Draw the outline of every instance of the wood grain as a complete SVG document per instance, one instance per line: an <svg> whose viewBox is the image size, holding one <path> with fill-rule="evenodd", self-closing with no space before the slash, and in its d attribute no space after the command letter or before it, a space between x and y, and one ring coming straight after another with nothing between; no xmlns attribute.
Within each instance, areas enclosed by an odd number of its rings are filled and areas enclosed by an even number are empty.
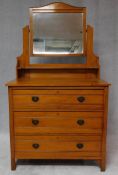
<svg viewBox="0 0 118 175"><path fill-rule="evenodd" d="M33 140L27 141L29 140L16 140L15 145L15 149L16 153L18 151L24 151L29 152L27 151L36 152L48 152L46 153L51 152L78 152L89 151L87 152L91 151L95 151L96 152L101 151L101 143L96 141L92 142L88 141L79 141L79 138L78 141L69 141L71 142L63 141L64 142L58 141L50 141L52 142L46 141L45 142L42 140ZM81 149L77 147L77 144L83 144L83 148L81 148ZM39 149L38 147L37 149L33 147L33 144L37 144L39 145Z"/></svg>
<svg viewBox="0 0 118 175"><path fill-rule="evenodd" d="M93 129L102 128L102 118L85 118L81 116L82 117L75 117L73 116L72 118L66 117L56 118L58 117L46 117L40 118L42 117L37 117L33 116L35 117L23 117L15 118L15 125L16 129L18 127L32 127L33 130L33 127L56 127L54 128L58 127L59 128L64 127L65 129L68 128L80 128L82 129L89 128ZM80 123L80 126L77 122L82 120L83 122L84 120L84 124L82 126ZM35 120L39 122L37 125L33 124L33 120Z"/></svg>
<svg viewBox="0 0 118 175"><path fill-rule="evenodd" d="M19 159L87 159L85 160L90 159L88 160L93 159L91 160L101 159L101 153L99 152L62 152L54 153L56 152L49 153L41 152L43 153L39 152L16 152L16 158Z"/></svg>
<svg viewBox="0 0 118 175"><path fill-rule="evenodd" d="M14 134L15 136L14 127L14 118L12 108L13 105L11 104L13 103L12 96L13 98L12 94L12 90L9 86L8 93L9 91L9 122L10 136L10 141L11 155L11 169L14 170L16 169L15 152L15 143Z"/></svg>

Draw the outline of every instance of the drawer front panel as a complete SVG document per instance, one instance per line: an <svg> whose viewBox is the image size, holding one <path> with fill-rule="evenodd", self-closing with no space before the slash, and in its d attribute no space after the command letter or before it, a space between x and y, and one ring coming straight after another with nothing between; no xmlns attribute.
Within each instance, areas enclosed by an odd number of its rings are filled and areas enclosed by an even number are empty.
<svg viewBox="0 0 118 175"><path fill-rule="evenodd" d="M13 106L15 110L22 109L20 110L25 109L30 110L32 109L45 110L49 111L54 109L59 110L79 110L87 108L88 109L94 108L97 109L102 109L103 107L103 95L101 94L82 94L78 92L78 94L61 94L57 95L50 94L52 95L46 94L32 94L23 95L21 94L17 95L13 95Z"/></svg>
<svg viewBox="0 0 118 175"><path fill-rule="evenodd" d="M101 143L100 141L96 139L95 141L89 141L87 137L83 139L76 136L73 138L73 140L66 139L66 136L61 140L54 139L50 141L50 136L46 136L45 139L38 137L38 139L34 140L17 140L16 138L15 146L15 150L18 151L31 151L48 152L63 152L61 151L68 152L74 152L93 151L101 151Z"/></svg>
<svg viewBox="0 0 118 175"><path fill-rule="evenodd" d="M60 104L61 102L61 105L66 104L71 104L75 105L84 104L103 104L103 96L101 95L86 95L80 96L79 94L77 95L49 95L51 96L47 95L39 95L33 96L35 95L14 95L14 97L13 95L14 105L20 105L20 107L23 107L28 105L29 106L39 106L45 104L49 104L50 106L50 103L55 105L56 104ZM83 101L81 101L81 99L83 96ZM37 101L34 100L37 98ZM79 100L80 97L80 102Z"/></svg>
<svg viewBox="0 0 118 175"><path fill-rule="evenodd" d="M74 128L72 127L77 128L94 128L92 129L102 128L102 119L100 118L89 118L83 119L85 118L74 117L69 119L65 118L45 118L47 117L43 118L38 118L34 117L36 118L30 117L32 118L19 117L21 118L15 118L15 125L16 129L18 127L32 127L32 129L35 127L63 127L67 128L65 127Z"/></svg>
<svg viewBox="0 0 118 175"><path fill-rule="evenodd" d="M15 125L15 128L20 128L24 127L27 128L31 127L31 129L39 127L54 127L56 130L57 126L59 128L65 127L63 128L69 128L86 129L84 128L93 129L102 129L102 113L98 112L99 113L95 112L82 112L67 112L57 113L53 112L49 113L31 112L14 112L14 117L15 117L14 121Z"/></svg>
<svg viewBox="0 0 118 175"><path fill-rule="evenodd" d="M35 158L36 159L73 159L84 158L89 159L89 157L95 159L95 157L100 158L101 154L101 136L89 136L91 135L85 136L81 136L65 135L67 136L62 135L62 136L18 136L14 137L16 138L15 151L16 158L20 158L27 159L27 158L31 159ZM39 147L38 146L34 145L39 148L34 148L32 145L35 143L36 144L40 144ZM83 148L82 146L78 146L82 148L77 148L77 144L83 144ZM36 150L36 149L40 149L41 150ZM87 140L86 142L84 141ZM98 151L93 151L96 150ZM40 141L41 139L41 143ZM91 145L92 143L92 147ZM70 146L71 144L71 148Z"/></svg>
<svg viewBox="0 0 118 175"><path fill-rule="evenodd" d="M100 151L101 149L101 143L99 142L84 142L86 141L81 142L77 141L79 142L63 142L65 141L61 142L43 142L36 140L32 140L34 141L16 141L16 143L15 147L16 151L31 151L48 152L55 152L62 151L66 152L77 151L75 152L82 151Z"/></svg>
<svg viewBox="0 0 118 175"><path fill-rule="evenodd" d="M14 116L15 132L16 135L22 135L20 134L28 135L32 135L37 134L35 135L42 134L61 134L65 133L70 134L83 133L96 134L100 134L102 133L103 119L102 121L103 113L101 112L14 112Z"/></svg>

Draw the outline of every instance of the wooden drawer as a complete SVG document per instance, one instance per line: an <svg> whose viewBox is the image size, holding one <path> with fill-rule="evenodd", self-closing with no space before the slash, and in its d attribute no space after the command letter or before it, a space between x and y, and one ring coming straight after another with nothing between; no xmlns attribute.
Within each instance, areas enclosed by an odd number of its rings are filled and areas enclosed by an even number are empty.
<svg viewBox="0 0 118 175"><path fill-rule="evenodd" d="M46 90L37 90L36 92L33 90L21 90L13 92L13 104L14 110L35 110L33 109L40 111L72 111L85 110L85 109L89 110L94 109L98 110L103 109L103 97L102 90L97 91L87 90L61 90L57 91L49 90L49 92Z"/></svg>
<svg viewBox="0 0 118 175"><path fill-rule="evenodd" d="M49 133L51 132L58 133L67 132L73 133L71 132L80 133L85 133L89 131L89 133L100 133L102 128L102 119L103 113L99 112L57 112L59 113L53 112L49 112L45 113L37 112L14 112L14 118L15 130L16 134L20 134L23 133L27 134L36 133L44 133L49 131Z"/></svg>
<svg viewBox="0 0 118 175"><path fill-rule="evenodd" d="M31 151L48 152L71 152L96 151L101 151L101 144L100 137L92 137L91 136L90 141L88 136L81 137L77 136L65 136L61 137L55 136L38 136L36 140L36 137L32 140L33 137L27 138L27 140L24 136L23 139L16 139L15 144L15 150L18 151Z"/></svg>
<svg viewBox="0 0 118 175"><path fill-rule="evenodd" d="M15 152L16 158L20 158L27 159L27 158L32 159L77 159L84 158L89 159L89 157L94 158L92 159L99 158L100 158L101 154L101 136L93 136L89 135L85 136L78 135L80 136L66 135L67 136L61 135L63 136L16 136L15 139ZM34 144L40 144L38 145L32 145Z"/></svg>

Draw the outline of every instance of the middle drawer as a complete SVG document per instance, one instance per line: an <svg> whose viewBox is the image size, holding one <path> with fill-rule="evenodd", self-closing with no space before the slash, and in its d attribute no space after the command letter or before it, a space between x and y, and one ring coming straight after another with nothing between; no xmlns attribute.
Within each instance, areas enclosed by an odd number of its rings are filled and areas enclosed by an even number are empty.
<svg viewBox="0 0 118 175"><path fill-rule="evenodd" d="M16 135L19 134L23 134L50 133L50 134L53 133L100 133L102 132L103 120L102 121L103 113L101 112L14 112L14 116L15 130Z"/></svg>

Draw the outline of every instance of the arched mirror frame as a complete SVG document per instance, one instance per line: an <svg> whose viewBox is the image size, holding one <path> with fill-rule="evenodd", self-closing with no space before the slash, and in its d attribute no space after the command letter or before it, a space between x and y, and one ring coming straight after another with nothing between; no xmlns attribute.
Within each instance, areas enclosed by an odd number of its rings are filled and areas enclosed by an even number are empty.
<svg viewBox="0 0 118 175"><path fill-rule="evenodd" d="M55 3L42 7L35 8L31 8L29 9L30 15L30 56L58 56L55 54L50 54L46 53L36 54L33 53L33 33L34 35L33 26L33 14L36 13L47 13L47 15L50 13L57 13L55 14L62 13L82 13L83 15L83 32L82 30L83 36L83 52L81 53L71 53L65 54L61 53L57 55L60 56L81 56L86 55L86 8L84 7L75 7L67 4L61 3ZM79 36L79 32L78 30L78 34Z"/></svg>

